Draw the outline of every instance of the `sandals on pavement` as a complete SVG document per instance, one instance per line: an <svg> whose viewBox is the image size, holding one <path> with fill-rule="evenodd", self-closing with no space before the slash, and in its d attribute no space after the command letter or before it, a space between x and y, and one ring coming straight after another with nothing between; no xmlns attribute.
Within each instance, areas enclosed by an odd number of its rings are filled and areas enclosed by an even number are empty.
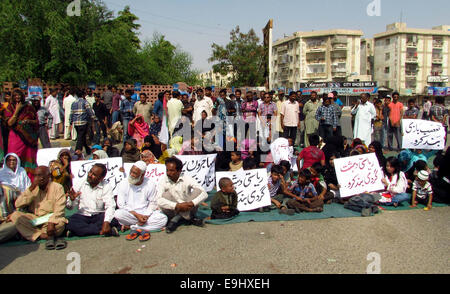
<svg viewBox="0 0 450 294"><path fill-rule="evenodd" d="M65 239L63 238L59 238L56 240L55 249L57 250L61 250L66 248L67 247L67 243Z"/></svg>
<svg viewBox="0 0 450 294"><path fill-rule="evenodd" d="M139 241L142 242L148 241L151 237L150 233L146 231L141 231L139 238Z"/></svg>
<svg viewBox="0 0 450 294"><path fill-rule="evenodd" d="M140 233L141 233L140 230L133 230L126 236L126 240L130 241L134 240L139 237Z"/></svg>
<svg viewBox="0 0 450 294"><path fill-rule="evenodd" d="M52 237L51 239L48 239L45 244L45 249L48 250L54 250L55 248L55 241Z"/></svg>

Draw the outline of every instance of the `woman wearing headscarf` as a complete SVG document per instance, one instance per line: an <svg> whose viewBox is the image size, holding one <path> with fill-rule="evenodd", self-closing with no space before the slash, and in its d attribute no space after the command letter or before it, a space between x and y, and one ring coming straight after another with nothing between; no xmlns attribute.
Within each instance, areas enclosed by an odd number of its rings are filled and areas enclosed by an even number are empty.
<svg viewBox="0 0 450 294"><path fill-rule="evenodd" d="M163 152L162 151L161 144L157 137L154 135L148 135L150 136L146 136L144 140L144 144L141 150L141 152L145 150L150 150L158 160L161 156Z"/></svg>
<svg viewBox="0 0 450 294"><path fill-rule="evenodd" d="M0 169L0 182L6 184L13 186L22 192L24 192L31 184L30 178L28 176L24 168L20 167L21 163L19 156L14 153L8 153L5 157L5 162L2 169Z"/></svg>
<svg viewBox="0 0 450 294"><path fill-rule="evenodd" d="M342 136L330 136L326 138L325 139L325 145L321 150L324 152L325 156L325 162L328 163L332 155L338 153L341 157L344 152L344 149L343 140Z"/></svg>
<svg viewBox="0 0 450 294"><path fill-rule="evenodd" d="M145 121L143 116L142 115L137 115L133 120L132 119L128 125L128 133L131 137L137 141L137 147L139 150L142 146L144 142L144 138L148 135L149 135L150 130L149 126Z"/></svg>
<svg viewBox="0 0 450 294"><path fill-rule="evenodd" d="M122 150L122 155L123 163L132 163L136 162L140 160L140 151L137 149L135 140L133 139L128 139L124 144L124 146Z"/></svg>
<svg viewBox="0 0 450 294"><path fill-rule="evenodd" d="M109 158L107 154L104 150L95 150L97 151L93 152L93 160L105 159Z"/></svg>
<svg viewBox="0 0 450 294"><path fill-rule="evenodd" d="M66 194L72 187L72 182L71 169L70 167L72 159L71 153L69 149L63 149L59 152L56 160L50 162L49 167L52 177L52 181L61 184L64 188Z"/></svg>
<svg viewBox="0 0 450 294"><path fill-rule="evenodd" d="M25 102L25 95L19 90L15 90L10 103L4 112L4 116L7 121L7 124L9 128L8 151L16 154L20 159L21 165L27 172L29 178L32 182L34 178L33 170L37 167L36 159L38 147L39 125L37 113L33 106Z"/></svg>
<svg viewBox="0 0 450 294"><path fill-rule="evenodd" d="M113 143L111 139L107 138L104 141L103 145L103 149L107 154L109 158L114 157L120 157L120 152L117 148L113 146Z"/></svg>

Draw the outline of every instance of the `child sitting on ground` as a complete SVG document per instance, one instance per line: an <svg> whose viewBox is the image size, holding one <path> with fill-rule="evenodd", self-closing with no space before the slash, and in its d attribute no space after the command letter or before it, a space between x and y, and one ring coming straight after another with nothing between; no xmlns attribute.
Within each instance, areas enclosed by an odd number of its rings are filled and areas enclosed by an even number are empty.
<svg viewBox="0 0 450 294"><path fill-rule="evenodd" d="M231 218L239 214L239 210L237 208L237 194L234 189L233 182L228 178L221 178L219 181L219 185L220 191L215 193L211 201L211 211L212 209L211 219L226 219Z"/></svg>
<svg viewBox="0 0 450 294"><path fill-rule="evenodd" d="M314 186L319 196L317 196L327 204L330 204L333 198L334 198L334 194L328 191L327 188L327 184L325 181L323 176L324 168L321 164L317 162L310 167L309 170L311 174L311 182Z"/></svg>
<svg viewBox="0 0 450 294"><path fill-rule="evenodd" d="M298 177L298 181L292 184L290 188L293 194L295 199L291 199L287 201L288 207L293 209L299 213L303 211L308 212L322 212L324 203L319 197L312 183L310 183L311 174L309 170L300 170Z"/></svg>
<svg viewBox="0 0 450 294"><path fill-rule="evenodd" d="M283 168L279 165L273 165L271 169L271 174L268 180L268 187L271 198L272 205L267 207L260 208L259 211L262 212L267 212L271 209L279 209L279 213L282 214L292 215L296 212L292 209L288 209L286 202L291 198L282 193L283 189L282 186Z"/></svg>
<svg viewBox="0 0 450 294"><path fill-rule="evenodd" d="M429 177L429 173L425 170L421 170L418 174L416 179L413 184L412 190L412 194L411 207L416 207L420 203L428 206L424 208L425 212L432 208L432 201L433 197L432 186L428 181Z"/></svg>
<svg viewBox="0 0 450 294"><path fill-rule="evenodd" d="M241 158L241 152L239 151L232 151L231 154L231 161L229 165L230 169L230 171L236 171L242 168L243 166L243 162Z"/></svg>

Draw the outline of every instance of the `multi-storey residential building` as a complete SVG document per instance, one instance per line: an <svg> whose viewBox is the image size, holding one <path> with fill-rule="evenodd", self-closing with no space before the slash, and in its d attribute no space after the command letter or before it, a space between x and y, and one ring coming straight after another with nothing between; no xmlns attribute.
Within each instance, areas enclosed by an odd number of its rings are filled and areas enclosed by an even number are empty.
<svg viewBox="0 0 450 294"><path fill-rule="evenodd" d="M231 70L226 74L228 75L223 75L211 69L210 71L203 73L200 74L199 77L203 84L203 86L211 86L213 85L217 87L222 88L230 86L234 76L234 74Z"/></svg>
<svg viewBox="0 0 450 294"><path fill-rule="evenodd" d="M291 36L278 40L272 44L272 62L269 66L270 76L270 81L269 88L274 89L282 87L296 90L300 88L300 83L308 82L345 81L360 75L360 47L362 31L358 30L330 30L307 32L296 32Z"/></svg>
<svg viewBox="0 0 450 294"><path fill-rule="evenodd" d="M374 35L375 48L374 53L374 80L378 81L378 85L393 89L399 91L401 95L415 95L428 94L428 87L447 87L450 63L449 54L450 26L441 26L430 29L419 29L407 28L405 23L396 23L387 25L385 32Z"/></svg>

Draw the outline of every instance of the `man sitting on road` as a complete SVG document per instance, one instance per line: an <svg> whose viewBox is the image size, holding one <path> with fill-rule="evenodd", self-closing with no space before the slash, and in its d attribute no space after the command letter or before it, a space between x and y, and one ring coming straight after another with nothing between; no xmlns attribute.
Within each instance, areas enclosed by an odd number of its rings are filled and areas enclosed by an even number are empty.
<svg viewBox="0 0 450 294"><path fill-rule="evenodd" d="M150 239L150 231L159 230L163 228L167 222L167 216L162 213L158 208L156 196L157 194L157 185L144 176L148 165L143 161L139 161L133 164L128 177L128 181L122 181L119 187L117 201L119 209L115 211L115 217L122 226L126 229L131 228L130 234L126 236L126 240L134 240L139 236L139 241L146 241Z"/></svg>
<svg viewBox="0 0 450 294"><path fill-rule="evenodd" d="M50 181L50 172L47 166L39 166L35 172L35 177L34 181L29 188L24 191L18 198L15 203L17 209L26 209L26 213L20 211L16 211L7 217L7 221L12 221L16 226L17 231L26 239L33 242L39 239L47 240L46 249L50 250L55 249L64 249L66 245L65 239L60 239L56 240L56 237L62 234L67 221L65 217L65 203L66 199L63 186L57 183ZM30 221L35 220L35 225ZM44 219L48 216L48 220ZM38 223L43 220L43 223Z"/></svg>
<svg viewBox="0 0 450 294"><path fill-rule="evenodd" d="M69 191L66 205L69 210L74 207L78 207L78 212L71 216L67 228L68 230L66 236L68 237L72 235L79 236L100 235L111 236L120 236L117 227L119 225L117 220L113 219L116 205L113 196L113 188L104 179L107 173L107 167L103 164L97 163L92 167L87 176L79 185L76 185Z"/></svg>
<svg viewBox="0 0 450 294"><path fill-rule="evenodd" d="M180 176L182 171L183 163L177 157L172 157L165 160L166 170L166 175L160 181L158 189L157 202L163 213L167 215L169 221L166 227L166 232L171 233L176 230L179 225L183 223L191 224L202 227L204 225L204 221L195 217L199 204L207 198L207 193L193 178L187 175Z"/></svg>

